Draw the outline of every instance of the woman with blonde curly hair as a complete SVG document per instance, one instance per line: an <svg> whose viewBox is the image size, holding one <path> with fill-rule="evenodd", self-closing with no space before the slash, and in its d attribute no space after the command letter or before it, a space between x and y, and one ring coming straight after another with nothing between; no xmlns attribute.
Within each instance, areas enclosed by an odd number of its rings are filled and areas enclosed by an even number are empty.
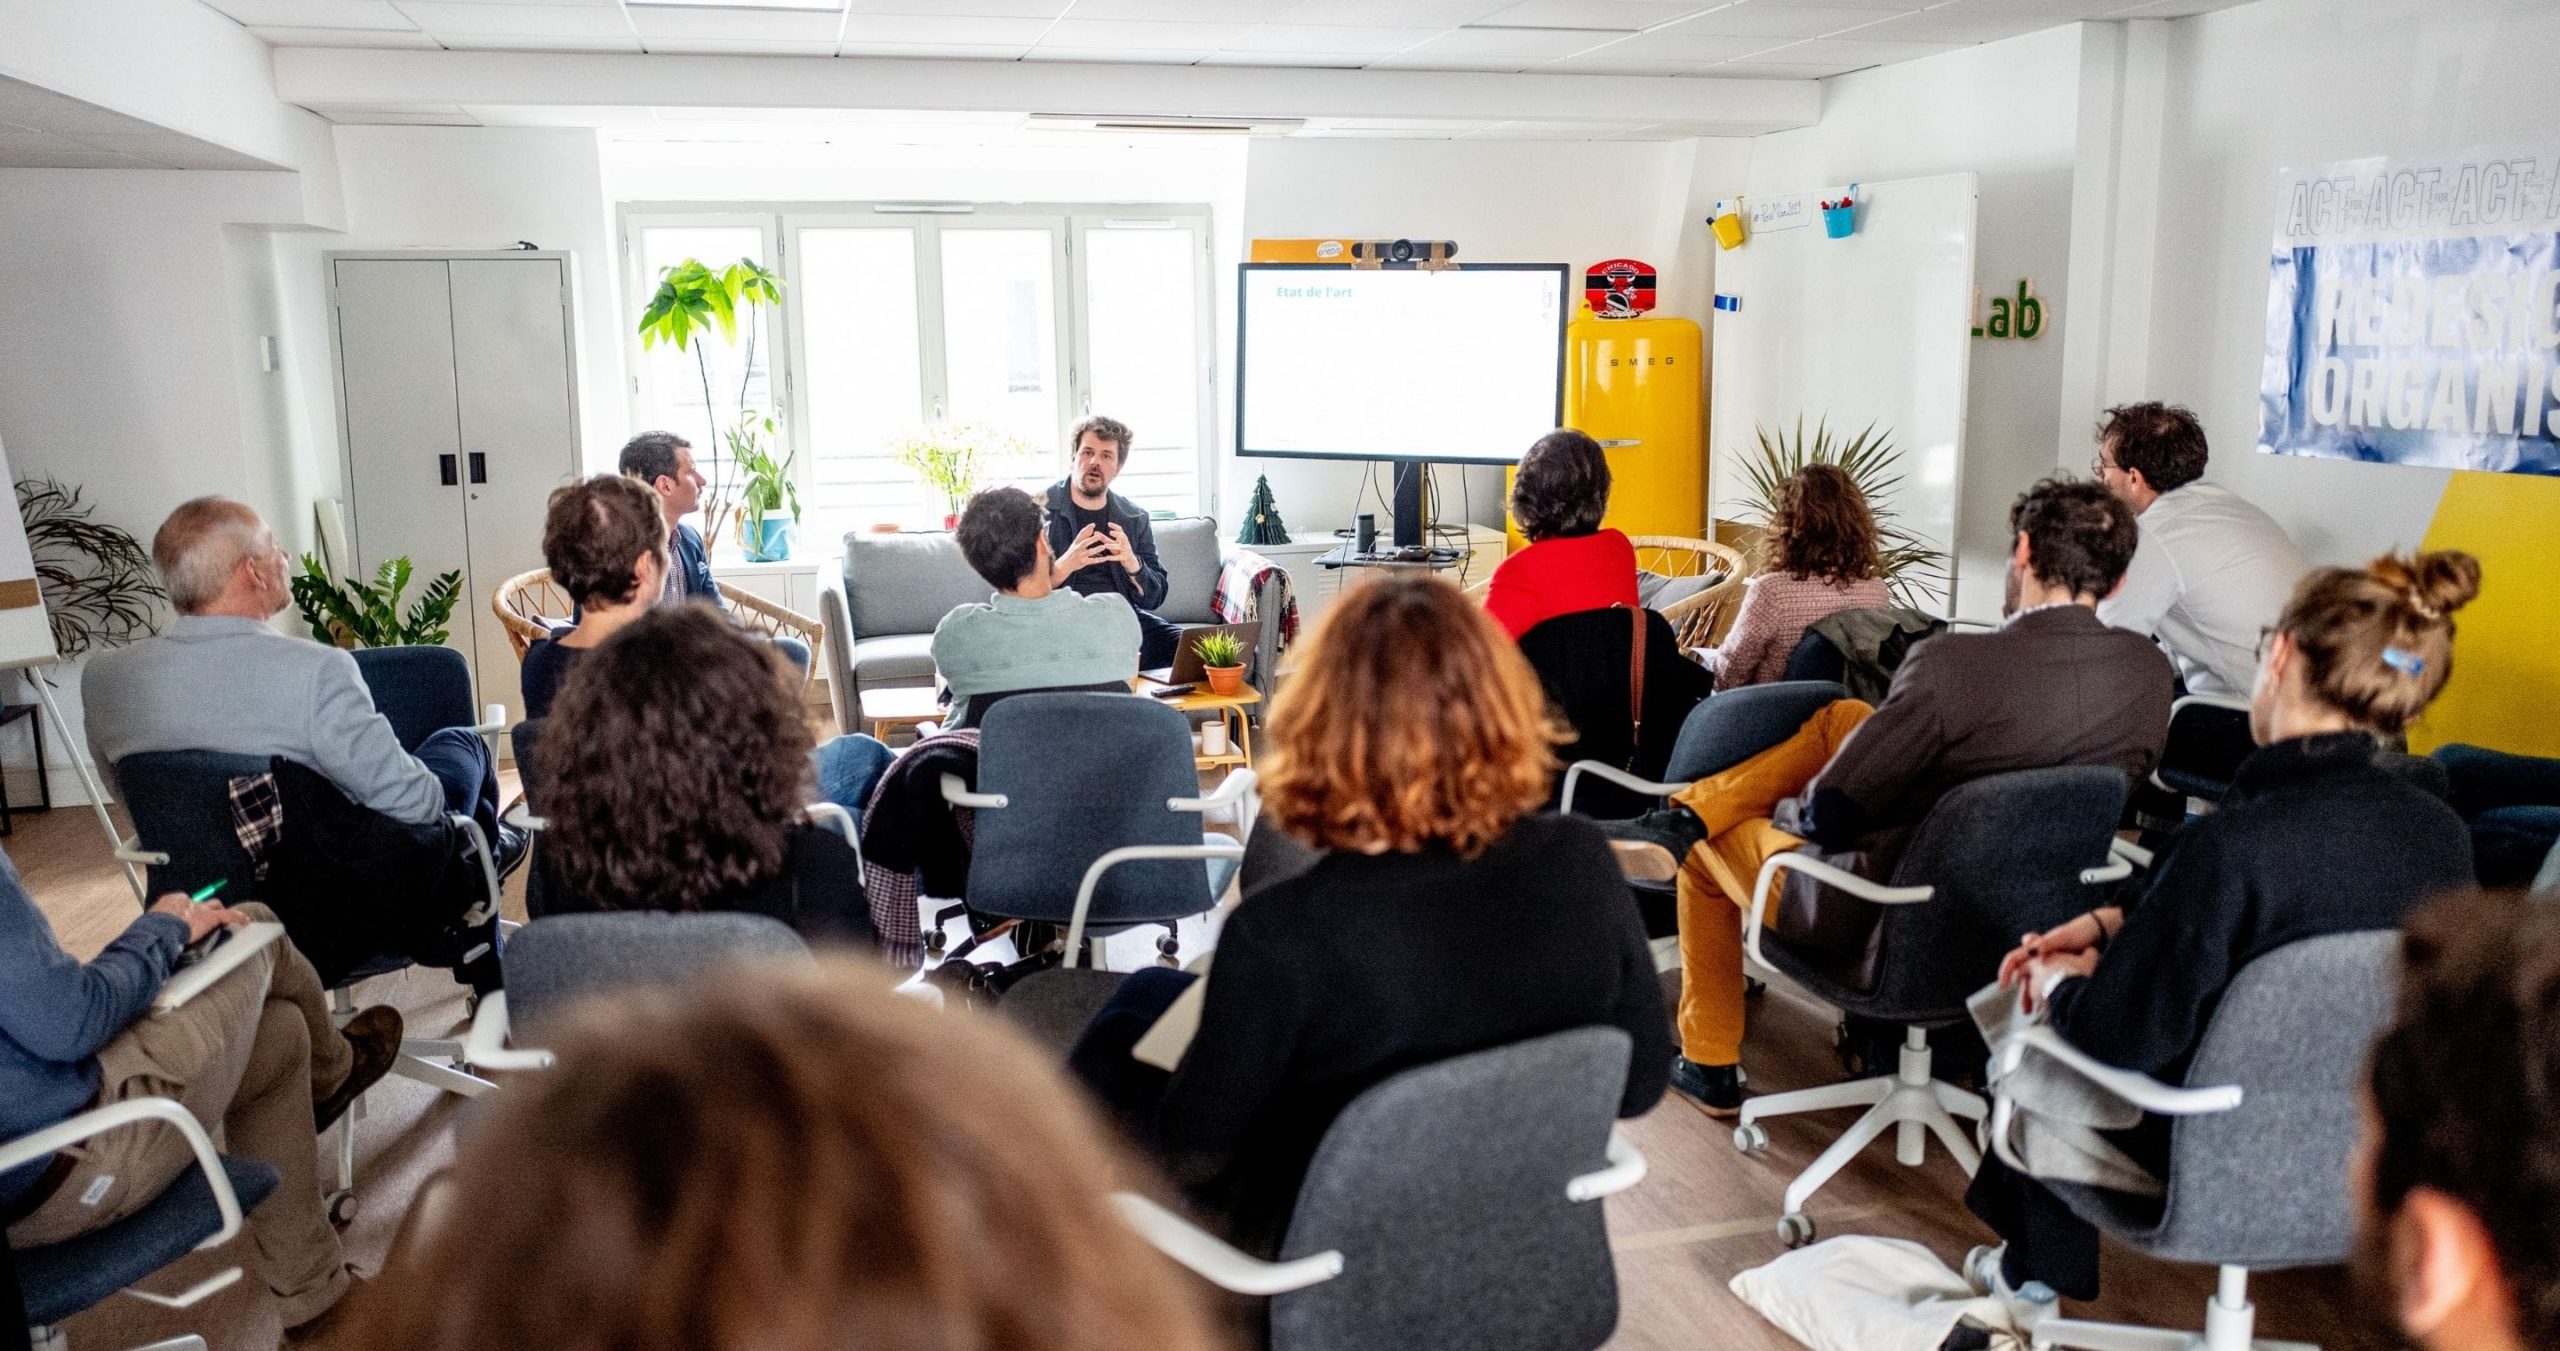
<svg viewBox="0 0 2560 1351"><path fill-rule="evenodd" d="M1221 931L1198 1034L1171 1077L1129 1063L1128 1046L1190 978L1164 969L1135 973L1078 1046L1075 1065L1156 1145L1199 1203L1224 1215L1237 1242L1270 1248L1282 1234L1304 1172L1331 1120L1368 1086L1407 1068L1576 1026L1615 1024L1635 1039L1619 1111L1634 1116L1664 1092L1671 1048L1660 988L1634 901L1603 834L1584 819L1535 813L1548 795L1558 731L1534 673L1494 620L1447 583L1407 576L1364 583L1333 604L1273 709L1265 735L1264 824L1319 852L1312 864L1249 893Z"/></svg>
<svg viewBox="0 0 2560 1351"><path fill-rule="evenodd" d="M1197 1285L1119 1220L1109 1192L1143 1183L1053 1064L979 1015L943 1012L891 994L883 978L842 960L799 969L766 965L682 989L624 993L583 1007L544 1034L558 1064L508 1087L460 1142L453 1170L415 1213L382 1274L351 1301L342 1346L422 1351L954 1351L1214 1351L1223 1345Z"/></svg>
<svg viewBox="0 0 2560 1351"><path fill-rule="evenodd" d="M870 944L873 937L859 856L839 834L807 821L804 810L816 797L811 732L774 649L739 630L708 605L661 606L632 621L581 658L559 694L539 745L546 827L536 845L537 916L579 910L744 911L769 915L809 937Z"/></svg>

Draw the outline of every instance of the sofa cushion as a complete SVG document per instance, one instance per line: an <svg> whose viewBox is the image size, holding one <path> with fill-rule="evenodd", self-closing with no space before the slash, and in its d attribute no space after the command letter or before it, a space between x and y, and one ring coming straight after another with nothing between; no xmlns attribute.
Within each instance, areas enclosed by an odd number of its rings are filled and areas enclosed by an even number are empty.
<svg viewBox="0 0 2560 1351"><path fill-rule="evenodd" d="M858 640L891 635L929 635L944 615L960 604L986 601L993 589L968 566L952 533L887 533L851 532L845 538L843 582L852 630Z"/></svg>
<svg viewBox="0 0 2560 1351"><path fill-rule="evenodd" d="M1209 517L1185 517L1152 523L1157 554L1168 575L1168 598L1159 611L1160 617L1176 623L1197 624L1215 623L1212 601L1222 562L1217 522Z"/></svg>
<svg viewBox="0 0 2560 1351"><path fill-rule="evenodd" d="M852 671L859 686L867 688L891 685L932 683L936 672L930 649L932 636L929 631L857 639L852 646Z"/></svg>

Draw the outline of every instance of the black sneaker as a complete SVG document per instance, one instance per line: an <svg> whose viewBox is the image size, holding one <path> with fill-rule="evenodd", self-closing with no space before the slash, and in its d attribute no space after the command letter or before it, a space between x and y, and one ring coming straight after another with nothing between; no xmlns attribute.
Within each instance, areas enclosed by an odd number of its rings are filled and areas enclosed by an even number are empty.
<svg viewBox="0 0 2560 1351"><path fill-rule="evenodd" d="M1613 840L1655 846L1663 850L1676 866L1685 862L1691 849L1705 840L1707 833L1703 822L1687 807L1675 804L1630 819L1597 821L1602 831Z"/></svg>
<svg viewBox="0 0 2560 1351"><path fill-rule="evenodd" d="M1706 1066L1675 1055L1670 1076L1671 1087L1699 1102L1710 1116L1727 1118L1739 1116L1743 1096L1740 1067L1736 1065Z"/></svg>
<svg viewBox="0 0 2560 1351"><path fill-rule="evenodd" d="M494 869L501 882L507 880L522 864L529 855L531 836L529 831L501 822L497 828L497 837L491 844Z"/></svg>

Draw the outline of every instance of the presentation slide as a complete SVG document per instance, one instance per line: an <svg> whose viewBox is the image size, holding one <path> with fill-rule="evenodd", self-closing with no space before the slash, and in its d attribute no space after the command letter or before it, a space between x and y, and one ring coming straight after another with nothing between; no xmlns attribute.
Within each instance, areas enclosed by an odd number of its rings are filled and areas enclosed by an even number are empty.
<svg viewBox="0 0 2560 1351"><path fill-rule="evenodd" d="M1238 451L1242 455L1511 462L1560 420L1564 267L1419 271L1246 266L1241 281Z"/></svg>

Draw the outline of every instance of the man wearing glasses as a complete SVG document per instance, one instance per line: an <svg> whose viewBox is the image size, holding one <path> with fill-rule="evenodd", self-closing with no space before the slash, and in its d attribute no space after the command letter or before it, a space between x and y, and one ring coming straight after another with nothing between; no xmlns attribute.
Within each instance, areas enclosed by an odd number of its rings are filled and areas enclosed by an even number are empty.
<svg viewBox="0 0 2560 1351"><path fill-rule="evenodd" d="M2151 635L2165 647L2190 693L2246 696L2254 678L2256 636L2276 619L2307 566L2304 556L2271 516L2234 494L2202 479L2209 455L2199 420L2185 408L2145 401L2105 411L2092 474L2137 513L2141 541L2119 591L2098 605L2099 618L2113 626Z"/></svg>

